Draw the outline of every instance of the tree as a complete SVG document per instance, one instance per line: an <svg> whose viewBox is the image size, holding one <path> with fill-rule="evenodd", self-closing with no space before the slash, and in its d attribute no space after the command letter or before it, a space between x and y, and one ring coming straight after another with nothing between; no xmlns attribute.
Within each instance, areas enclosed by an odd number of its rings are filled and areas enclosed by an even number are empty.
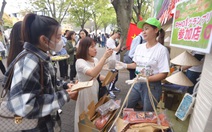
<svg viewBox="0 0 212 132"><path fill-rule="evenodd" d="M3 0L2 3L0 15L0 27L1 31L4 31L3 25L4 25L3 19L2 18L4 13L4 9L6 5L7 4L5 0ZM2 34L3 43L5 44L4 34L3 36Z"/></svg>
<svg viewBox="0 0 212 132"><path fill-rule="evenodd" d="M13 24L13 22L10 16L5 13L3 14L4 28L4 29L11 28L12 28Z"/></svg>
<svg viewBox="0 0 212 132"><path fill-rule="evenodd" d="M140 16L142 16L142 18L146 18L150 16L150 5L152 2L152 0L127 0L123 1L117 0L111 0L111 2L116 12L117 21L118 27L119 25L122 30L123 34L122 38L124 38L123 41L124 43L122 44L125 44L128 31L128 28L131 20L133 20L134 23L137 23L139 20ZM133 18L133 11L135 15Z"/></svg>
<svg viewBox="0 0 212 132"><path fill-rule="evenodd" d="M139 22L140 18L140 16L145 19L146 17L147 19L150 15L151 14L149 10L151 6L150 5L152 2L152 0L135 0L134 2L133 9L133 13L136 15L133 15L132 19L134 23L135 23Z"/></svg>
<svg viewBox="0 0 212 132"><path fill-rule="evenodd" d="M30 0L30 2L34 9L36 13L39 12L43 14L43 15L47 15L54 18L55 19L59 22L61 23L66 15L66 13L67 13L69 9L71 4L71 0Z"/></svg>
<svg viewBox="0 0 212 132"><path fill-rule="evenodd" d="M134 2L133 0L123 0L125 1L117 0L111 0L111 2L114 8L116 13L117 21L118 26L122 29L122 43L123 41L122 45L126 45L125 44L127 36L128 30L129 25L132 18L132 10Z"/></svg>
<svg viewBox="0 0 212 132"><path fill-rule="evenodd" d="M94 22L95 33L97 34L97 30L102 26L104 27L104 32L106 32L106 28L109 24L116 23L115 21L115 19L116 21L115 16L116 18L114 8L112 6L109 2L102 0L101 0L97 2L92 6L92 18Z"/></svg>
<svg viewBox="0 0 212 132"><path fill-rule="evenodd" d="M4 13L4 9L6 5L7 4L5 0L3 0L2 3L0 15L0 20L2 23L2 18Z"/></svg>
<svg viewBox="0 0 212 132"><path fill-rule="evenodd" d="M102 5L105 4L101 1L98 1L100 2L94 4L91 8L93 9L91 9L92 13L92 17L94 24L95 33L97 36L97 31L100 27L102 25L102 21L100 20L102 15L103 15L102 8L104 11L105 7L104 9L105 6Z"/></svg>
<svg viewBox="0 0 212 132"><path fill-rule="evenodd" d="M91 12L92 14L91 9L91 5L93 5L93 3L97 2L93 0L72 0L72 2L70 3L72 3L71 7L69 11L70 15L70 21L74 23L76 26L80 26L83 30L84 28L84 26L86 22L90 19L92 15Z"/></svg>
<svg viewBox="0 0 212 132"><path fill-rule="evenodd" d="M107 8L103 13L103 16L105 17L101 17L103 26L104 27L104 31L106 32L106 28L109 24L113 25L117 25L116 16L115 12L113 7L111 7Z"/></svg>

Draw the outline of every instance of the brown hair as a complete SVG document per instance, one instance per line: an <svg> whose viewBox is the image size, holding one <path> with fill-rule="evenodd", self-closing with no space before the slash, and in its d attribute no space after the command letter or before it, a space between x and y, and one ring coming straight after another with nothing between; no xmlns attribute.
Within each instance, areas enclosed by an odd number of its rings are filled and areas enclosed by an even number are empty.
<svg viewBox="0 0 212 132"><path fill-rule="evenodd" d="M10 64L23 49L23 41L21 39L21 29L22 21L18 21L20 22L15 23L11 31L10 36L10 47L8 56L7 61L7 66L11 65Z"/></svg>
<svg viewBox="0 0 212 132"><path fill-rule="evenodd" d="M76 34L75 33L74 31L69 31L65 34L68 34L66 36L67 40L71 40L72 39L72 35Z"/></svg>
<svg viewBox="0 0 212 132"><path fill-rule="evenodd" d="M87 60L88 58L88 54L89 48L94 42L94 40L93 39L89 37L84 37L86 38L81 39L79 45L78 49L77 47L76 58L78 59L82 59Z"/></svg>
<svg viewBox="0 0 212 132"><path fill-rule="evenodd" d="M159 35L158 40L158 42L162 44L163 46L164 44L165 31L161 28L157 34L158 37Z"/></svg>

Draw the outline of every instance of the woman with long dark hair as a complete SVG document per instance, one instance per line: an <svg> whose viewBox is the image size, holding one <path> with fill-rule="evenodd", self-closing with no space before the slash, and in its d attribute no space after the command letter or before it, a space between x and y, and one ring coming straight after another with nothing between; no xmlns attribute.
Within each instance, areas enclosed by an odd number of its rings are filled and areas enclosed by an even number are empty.
<svg viewBox="0 0 212 132"><path fill-rule="evenodd" d="M87 30L83 29L82 28L79 32L79 39L76 46L78 49L79 45L79 44L81 40L82 39L86 37L88 37L89 34L88 34Z"/></svg>
<svg viewBox="0 0 212 132"><path fill-rule="evenodd" d="M10 64L23 49L23 41L21 39L21 29L22 21L18 21L20 22L16 22L13 27L10 34L10 47L8 56L7 61L7 66L11 65Z"/></svg>
<svg viewBox="0 0 212 132"><path fill-rule="evenodd" d="M53 132L54 123L51 114L55 111L59 109L67 102L77 94L76 92L73 92L69 89L56 91L55 72L52 64L48 55L47 56L47 51L51 50L56 51L60 51L62 47L61 38L61 28L59 23L54 19L50 17L33 14L27 14L24 19L22 23L21 32L22 40L25 42L23 48L25 49L16 57L19 58L16 63L11 59L8 61L11 62L5 75L6 76L3 84L5 84L7 78L13 66L13 75L10 90L7 95L8 99L7 107L15 115L31 119L38 119L38 125L34 128L30 130L22 130L25 132ZM41 70L43 70L43 75L41 75ZM43 84L40 82L42 77ZM70 89L72 84L69 84ZM15 50L12 46L11 48Z"/></svg>

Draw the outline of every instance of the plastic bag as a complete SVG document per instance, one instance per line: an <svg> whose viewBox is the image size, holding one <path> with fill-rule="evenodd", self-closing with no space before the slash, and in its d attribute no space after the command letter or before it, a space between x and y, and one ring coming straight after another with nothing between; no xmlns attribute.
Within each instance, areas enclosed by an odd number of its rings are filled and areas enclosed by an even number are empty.
<svg viewBox="0 0 212 132"><path fill-rule="evenodd" d="M102 105L97 108L96 111L99 113L103 116L107 114L109 112L111 112L119 108L120 106L120 102L122 101L119 100L115 101L111 99L109 101Z"/></svg>

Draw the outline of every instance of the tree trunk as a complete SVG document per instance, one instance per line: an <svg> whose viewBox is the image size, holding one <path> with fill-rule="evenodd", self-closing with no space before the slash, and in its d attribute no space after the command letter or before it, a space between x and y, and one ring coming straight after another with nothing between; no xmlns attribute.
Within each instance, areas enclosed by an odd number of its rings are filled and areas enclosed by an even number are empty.
<svg viewBox="0 0 212 132"><path fill-rule="evenodd" d="M96 15L94 11L92 11L93 16L94 24L95 35L97 35L97 30L98 30L96 18Z"/></svg>
<svg viewBox="0 0 212 132"><path fill-rule="evenodd" d="M125 45L126 45L126 40L129 26L132 16L132 10L134 2L134 0L113 0L112 3L113 6L115 10L117 18L117 23L120 28L121 28L122 32L121 40L122 38L123 42L122 40L122 46Z"/></svg>
<svg viewBox="0 0 212 132"><path fill-rule="evenodd" d="M2 33L3 43L3 44L7 44L5 42L5 37L3 31L4 33L4 26L3 28L4 23L2 18L4 13L4 9L7 3L5 0L3 0L1 8L0 17L0 29Z"/></svg>
<svg viewBox="0 0 212 132"><path fill-rule="evenodd" d="M2 19L4 11L4 9L6 5L7 4L5 0L3 0L1 8L0 16L0 20L2 23L3 20Z"/></svg>
<svg viewBox="0 0 212 132"><path fill-rule="evenodd" d="M61 24L64 18L67 13L68 9L69 10L71 3L70 1L68 5L66 8L65 12L64 12L62 17L58 18L61 20L59 21Z"/></svg>

